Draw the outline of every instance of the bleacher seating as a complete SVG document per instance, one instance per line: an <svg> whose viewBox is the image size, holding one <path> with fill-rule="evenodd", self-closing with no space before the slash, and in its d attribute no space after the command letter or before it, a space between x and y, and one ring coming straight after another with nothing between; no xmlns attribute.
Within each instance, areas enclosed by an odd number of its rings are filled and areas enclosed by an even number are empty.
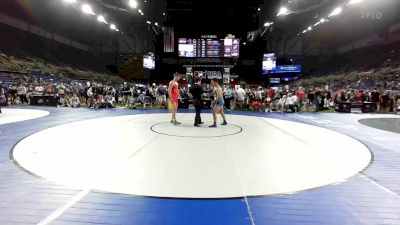
<svg viewBox="0 0 400 225"><path fill-rule="evenodd" d="M9 85L17 85L20 81L20 77L16 75L12 75L1 73L0 74L0 82L1 80L4 84Z"/></svg>

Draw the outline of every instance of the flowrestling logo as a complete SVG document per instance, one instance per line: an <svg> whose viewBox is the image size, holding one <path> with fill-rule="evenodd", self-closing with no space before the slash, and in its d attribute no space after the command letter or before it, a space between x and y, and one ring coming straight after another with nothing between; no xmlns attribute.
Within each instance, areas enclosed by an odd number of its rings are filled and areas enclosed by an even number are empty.
<svg viewBox="0 0 400 225"><path fill-rule="evenodd" d="M383 13L379 11L375 12L370 11L368 12L362 12L361 15L361 19L366 20L381 20L383 17Z"/></svg>

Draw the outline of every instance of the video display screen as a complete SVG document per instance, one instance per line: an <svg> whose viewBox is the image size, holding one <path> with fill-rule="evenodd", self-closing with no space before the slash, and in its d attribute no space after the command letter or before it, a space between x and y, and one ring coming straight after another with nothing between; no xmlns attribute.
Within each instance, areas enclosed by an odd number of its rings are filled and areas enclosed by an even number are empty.
<svg viewBox="0 0 400 225"><path fill-rule="evenodd" d="M280 82L281 78L270 78L270 84L280 84Z"/></svg>
<svg viewBox="0 0 400 225"><path fill-rule="evenodd" d="M275 70L276 66L276 58L277 60L275 53L267 53L269 54L264 54L263 57L262 66L263 74L267 74L272 71Z"/></svg>
<svg viewBox="0 0 400 225"><path fill-rule="evenodd" d="M229 39L212 39L202 38L198 39L184 38L179 38L178 49L179 57L200 58L238 58L239 56L240 40L235 38Z"/></svg>
<svg viewBox="0 0 400 225"><path fill-rule="evenodd" d="M143 58L143 67L147 69L155 69L155 57L152 55L144 55Z"/></svg>

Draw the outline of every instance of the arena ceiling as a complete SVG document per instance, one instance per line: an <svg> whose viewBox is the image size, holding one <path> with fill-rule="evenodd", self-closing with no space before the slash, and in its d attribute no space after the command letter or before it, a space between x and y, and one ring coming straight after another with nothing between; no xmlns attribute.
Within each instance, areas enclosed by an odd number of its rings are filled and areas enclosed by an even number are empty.
<svg viewBox="0 0 400 225"><path fill-rule="evenodd" d="M400 8L400 1L396 0L363 0L353 5L347 4L352 0L282 0L276 8L275 13L264 14L262 20L266 22L272 21L275 23L265 32L264 37L268 37L276 41L293 38L299 38L311 42L317 42L328 48L334 48L339 47L375 34L381 35L385 35L388 31L389 26L400 22L400 14L397 13ZM277 17L276 14L280 6L286 6L291 12L290 14ZM342 7L342 12L336 16L328 17L334 9L339 7ZM329 22L313 26L323 18ZM303 34L303 30L308 30L308 26L313 29Z"/></svg>
<svg viewBox="0 0 400 225"><path fill-rule="evenodd" d="M13 17L39 26L48 30L68 37L86 44L101 43L108 41L114 36L119 34L110 30L108 26L97 21L95 16L90 16L82 13L80 8L72 4L68 4L61 0L1 0L0 12ZM160 25L163 20L164 5L163 1L155 0L138 0L139 4L145 16L140 15L137 10L133 9L128 6L128 0L79 0L91 5L96 15L102 14L108 21L116 24L119 30L128 35L142 34L144 32L152 33L145 21L149 20L153 23L159 21Z"/></svg>
<svg viewBox="0 0 400 225"><path fill-rule="evenodd" d="M336 7L351 0L248 0L244 1L220 0L137 0L144 13L144 17L127 5L128 0L80 0L91 4L96 12L100 12L117 25L119 29L127 35L150 34L144 38L150 38L155 33L146 22L148 20L153 24L158 21L160 27L154 27L160 31L162 25L176 27L177 32L194 35L205 34L234 34L245 40L248 32L258 30L259 39L278 42L284 39L295 38L305 29L330 13ZM106 26L97 22L95 17L90 17L60 0L2 0L0 12L41 26L49 30L88 44L101 44L118 35ZM319 26L301 37L308 40L321 42L330 47L342 45L372 33L384 33L388 25L399 21L398 10L400 6L400 0L365 0L359 4L346 8L341 15L334 18L329 23ZM281 6L287 6L292 13L284 16L276 16ZM265 22L274 22L273 26L267 28L263 27ZM364 18L366 13L376 17L377 15L381 18Z"/></svg>
<svg viewBox="0 0 400 225"><path fill-rule="evenodd" d="M185 32L196 32L204 34L211 34L216 32L235 33L246 32L249 30L257 29L259 22L259 18L260 12L257 10L264 1L260 0L232 1L228 0L166 0L166 10L168 17L166 24L175 27L179 30ZM270 2L278 2L273 0Z"/></svg>
<svg viewBox="0 0 400 225"><path fill-rule="evenodd" d="M250 0L246 1L212 0L166 0L167 19L165 24L176 28L180 35L219 34L235 34L246 41L247 32L258 31L258 41L280 42L285 39L300 38L325 44L323 46L334 48L362 38L373 33L382 33L390 25L400 20L397 12L400 7L400 0L365 0L353 5L347 5L351 0ZM328 18L333 9L343 5L343 10L340 15ZM282 16L277 16L278 11L283 6L288 7L290 14ZM317 27L312 26L323 17L330 21ZM303 36L302 32L310 26L314 29ZM274 22L273 26L263 27L265 22Z"/></svg>

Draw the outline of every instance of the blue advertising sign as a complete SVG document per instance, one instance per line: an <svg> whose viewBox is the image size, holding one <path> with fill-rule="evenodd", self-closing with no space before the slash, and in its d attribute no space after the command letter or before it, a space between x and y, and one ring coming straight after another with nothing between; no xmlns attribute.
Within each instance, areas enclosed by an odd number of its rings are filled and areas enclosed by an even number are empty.
<svg viewBox="0 0 400 225"><path fill-rule="evenodd" d="M275 70L272 71L272 73L301 73L302 69L302 66L300 65L277 65L275 69Z"/></svg>

